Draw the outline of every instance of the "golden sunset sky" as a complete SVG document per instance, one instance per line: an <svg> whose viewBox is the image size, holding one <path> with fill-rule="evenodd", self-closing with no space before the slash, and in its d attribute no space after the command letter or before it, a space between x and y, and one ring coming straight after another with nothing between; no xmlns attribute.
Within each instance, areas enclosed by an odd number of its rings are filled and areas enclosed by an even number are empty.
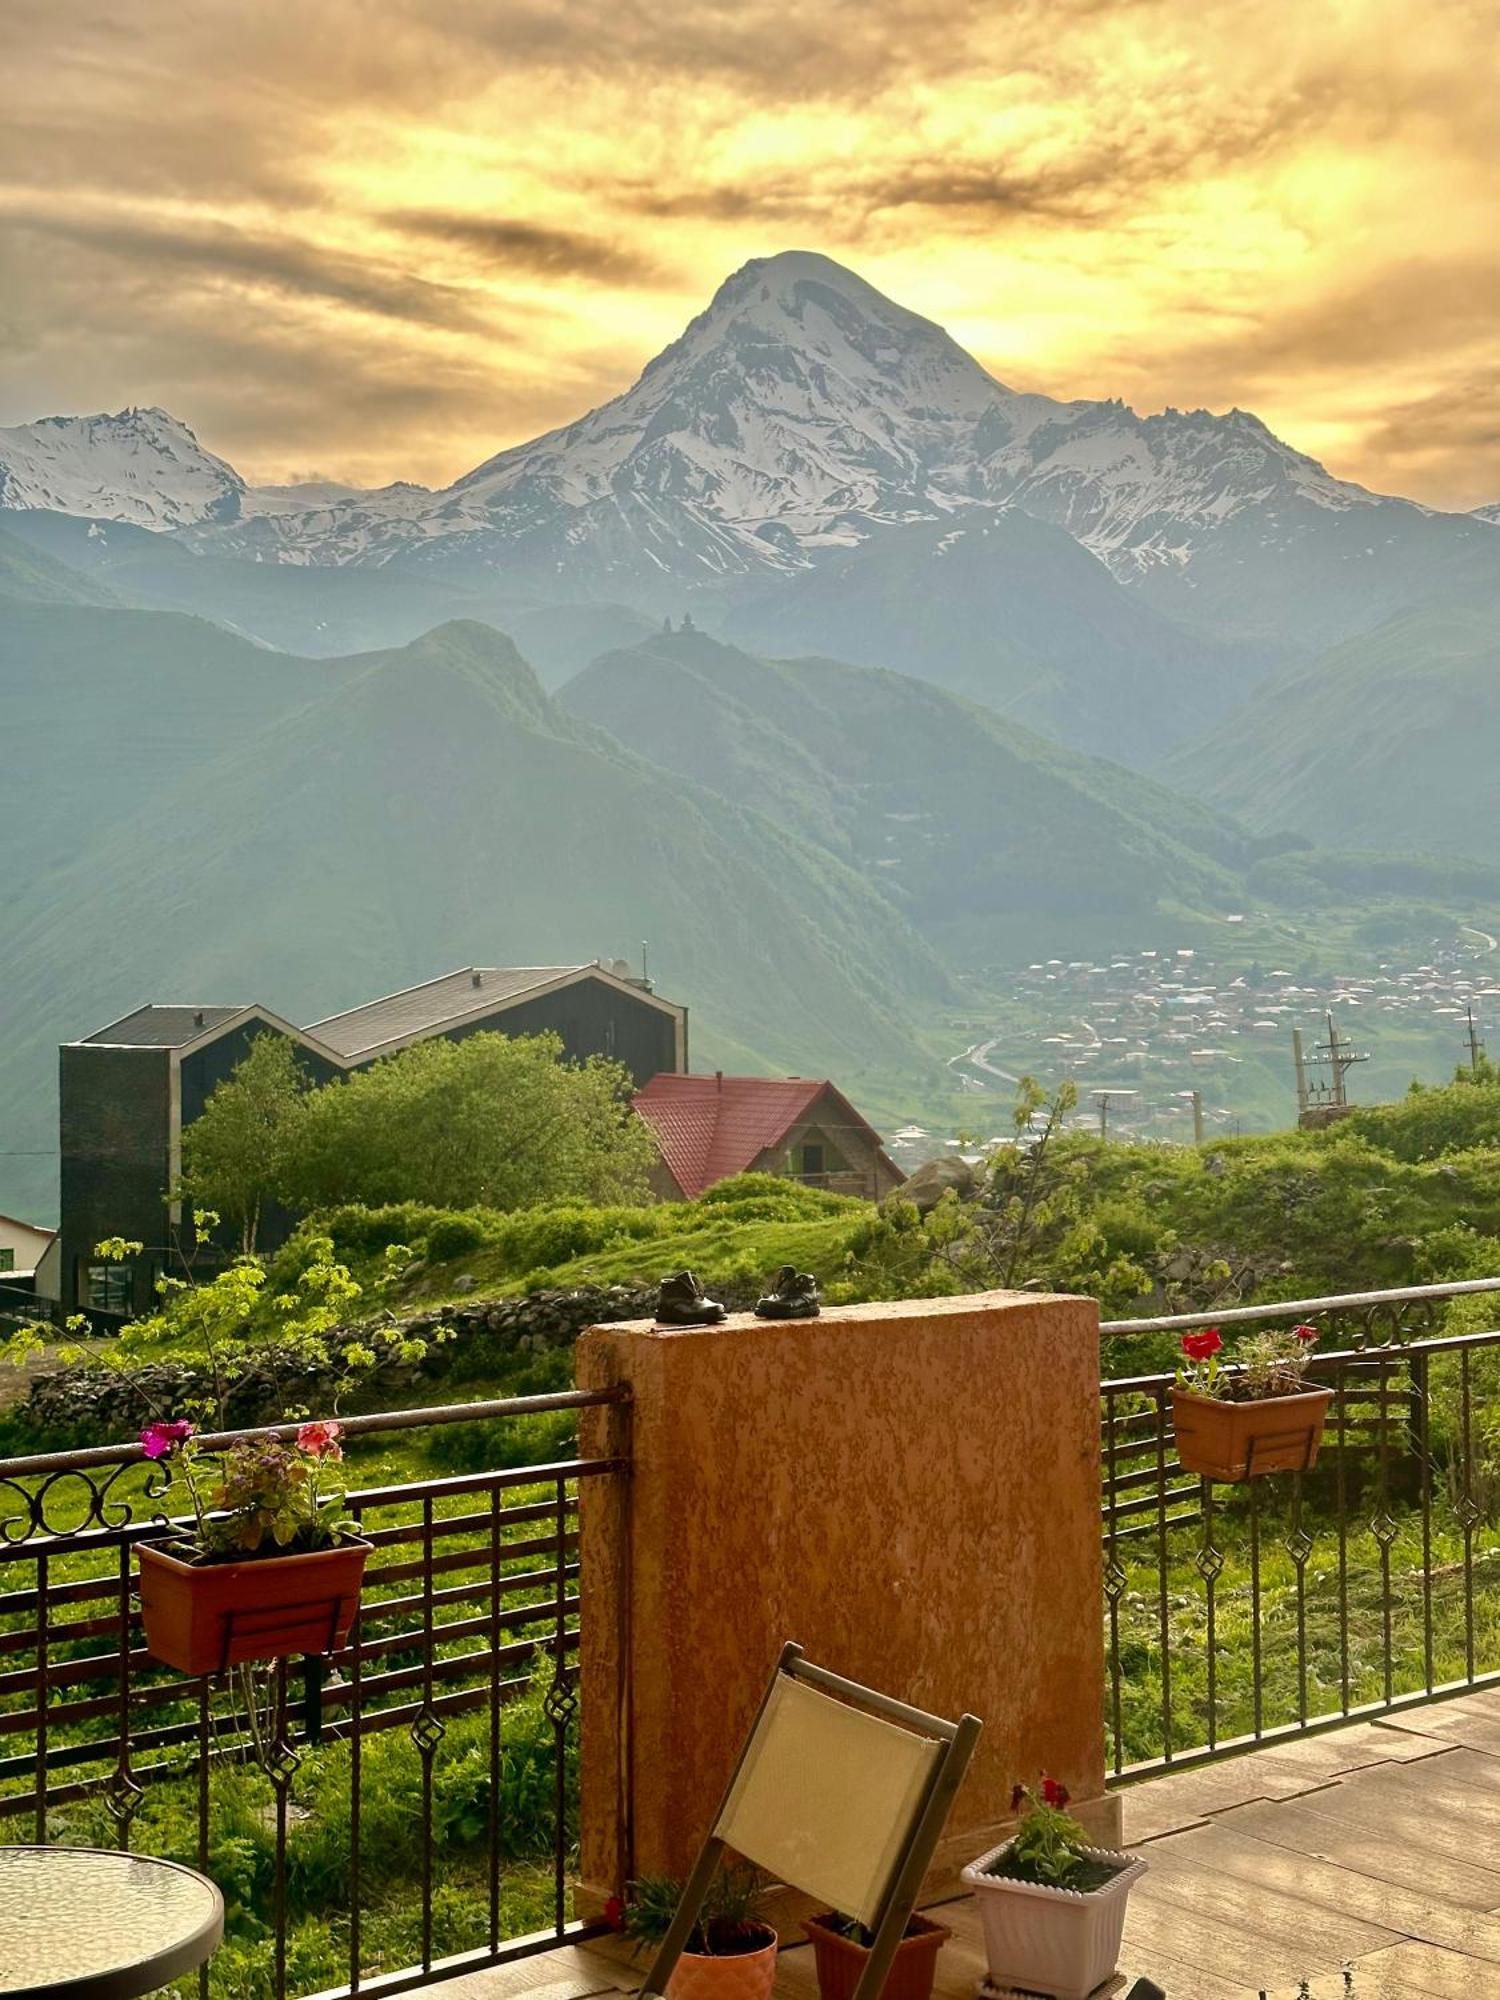
<svg viewBox="0 0 1500 2000"><path fill-rule="evenodd" d="M822 250L946 327L1007 384L1063 396L1119 396L1138 408L1244 406L1343 476L1450 507L1500 498L1500 6L1492 0L495 0L5 0L0 12L0 420L161 403L253 479L450 480L498 448L564 422L622 389L739 264L788 247Z"/></svg>

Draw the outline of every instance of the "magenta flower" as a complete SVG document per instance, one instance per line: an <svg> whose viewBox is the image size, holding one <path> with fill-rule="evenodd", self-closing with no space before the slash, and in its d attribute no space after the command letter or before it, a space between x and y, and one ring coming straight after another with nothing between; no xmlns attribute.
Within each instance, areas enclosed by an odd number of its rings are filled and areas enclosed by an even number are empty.
<svg viewBox="0 0 1500 2000"><path fill-rule="evenodd" d="M1319 1331L1317 1327L1303 1322L1292 1329L1293 1337L1300 1343L1304 1345L1311 1345L1319 1339Z"/></svg>
<svg viewBox="0 0 1500 2000"><path fill-rule="evenodd" d="M296 1440L298 1448L308 1456L338 1462L343 1456L341 1441L344 1428L336 1420L309 1422L299 1429Z"/></svg>
<svg viewBox="0 0 1500 2000"><path fill-rule="evenodd" d="M139 1440L145 1458L157 1461L167 1457L194 1435L195 1426L188 1420L160 1420L147 1424L140 1433Z"/></svg>

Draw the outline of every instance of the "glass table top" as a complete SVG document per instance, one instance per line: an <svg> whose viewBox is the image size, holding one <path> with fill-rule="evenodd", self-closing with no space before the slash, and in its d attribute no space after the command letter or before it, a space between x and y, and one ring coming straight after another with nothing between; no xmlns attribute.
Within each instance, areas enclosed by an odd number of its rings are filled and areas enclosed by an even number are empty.
<svg viewBox="0 0 1500 2000"><path fill-rule="evenodd" d="M220 1940L223 1920L222 1898L214 1883L175 1863L117 1852L61 1847L0 1847L0 1997L57 1995L59 2000L120 2000L151 1991L203 1963Z"/></svg>

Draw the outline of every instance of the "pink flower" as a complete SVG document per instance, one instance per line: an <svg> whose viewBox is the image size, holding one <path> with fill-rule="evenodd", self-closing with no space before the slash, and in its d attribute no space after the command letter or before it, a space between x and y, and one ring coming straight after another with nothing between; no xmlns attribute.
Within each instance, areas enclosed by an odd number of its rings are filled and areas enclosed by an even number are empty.
<svg viewBox="0 0 1500 2000"><path fill-rule="evenodd" d="M1058 1810L1065 1808L1070 1800L1070 1794L1064 1785L1043 1773L1041 1789L1043 1801L1048 1806Z"/></svg>
<svg viewBox="0 0 1500 2000"><path fill-rule="evenodd" d="M155 1461L165 1458L194 1435L195 1426L188 1420L153 1421L140 1432L139 1440L144 1456Z"/></svg>
<svg viewBox="0 0 1500 2000"><path fill-rule="evenodd" d="M1222 1349L1222 1340L1217 1328L1209 1328L1201 1331L1182 1334L1180 1343L1182 1351L1190 1360L1198 1361L1208 1360Z"/></svg>
<svg viewBox="0 0 1500 2000"><path fill-rule="evenodd" d="M314 1458L341 1461L343 1456L341 1441L344 1427L336 1421L318 1421L305 1424L298 1431L296 1440L299 1450Z"/></svg>
<svg viewBox="0 0 1500 2000"><path fill-rule="evenodd" d="M1296 1326L1292 1329L1293 1336L1299 1343L1310 1345L1316 1342L1320 1336L1318 1328L1310 1324L1304 1323Z"/></svg>

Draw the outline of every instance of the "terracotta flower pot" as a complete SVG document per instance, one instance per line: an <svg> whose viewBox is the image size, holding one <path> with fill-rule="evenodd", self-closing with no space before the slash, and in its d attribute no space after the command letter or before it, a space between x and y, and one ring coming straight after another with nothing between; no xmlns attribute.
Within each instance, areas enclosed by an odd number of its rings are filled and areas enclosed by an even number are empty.
<svg viewBox="0 0 1500 2000"><path fill-rule="evenodd" d="M1238 1483L1270 1472L1310 1469L1316 1462L1333 1390L1316 1386L1293 1394L1253 1400L1220 1400L1173 1388L1172 1413L1178 1459L1185 1470L1224 1483Z"/></svg>
<svg viewBox="0 0 1500 2000"><path fill-rule="evenodd" d="M757 1923L752 1928L764 1937L765 1943L757 1949L736 1953L711 1955L683 1951L667 1982L665 2000L770 2000L774 1983L778 1946L777 1935L769 1926Z"/></svg>
<svg viewBox="0 0 1500 2000"><path fill-rule="evenodd" d="M1012 1879L989 1872L1009 1853L1009 1841L962 1870L962 1882L975 1895L984 1932L989 1981L995 1988L1014 1988L1060 2000L1085 2000L1116 1971L1129 1888L1148 1866L1144 1858L1108 1850L1083 1848L1084 1856L1099 1863L1116 1865L1116 1872L1098 1888L1084 1892Z"/></svg>
<svg viewBox="0 0 1500 2000"><path fill-rule="evenodd" d="M211 1562L203 1560L186 1542L145 1542L138 1547L140 1597L147 1649L155 1659L193 1676L219 1673L231 1665L295 1655L332 1653L346 1641L358 1606L369 1543L354 1537L326 1550Z"/></svg>
<svg viewBox="0 0 1500 2000"><path fill-rule="evenodd" d="M912 1915L881 1990L881 2000L930 2000L935 1978L937 1955L952 1934L947 1928L919 1914ZM827 1915L807 1919L803 1928L813 1945L821 2000L851 2000L869 1954L866 1946L836 1929Z"/></svg>

